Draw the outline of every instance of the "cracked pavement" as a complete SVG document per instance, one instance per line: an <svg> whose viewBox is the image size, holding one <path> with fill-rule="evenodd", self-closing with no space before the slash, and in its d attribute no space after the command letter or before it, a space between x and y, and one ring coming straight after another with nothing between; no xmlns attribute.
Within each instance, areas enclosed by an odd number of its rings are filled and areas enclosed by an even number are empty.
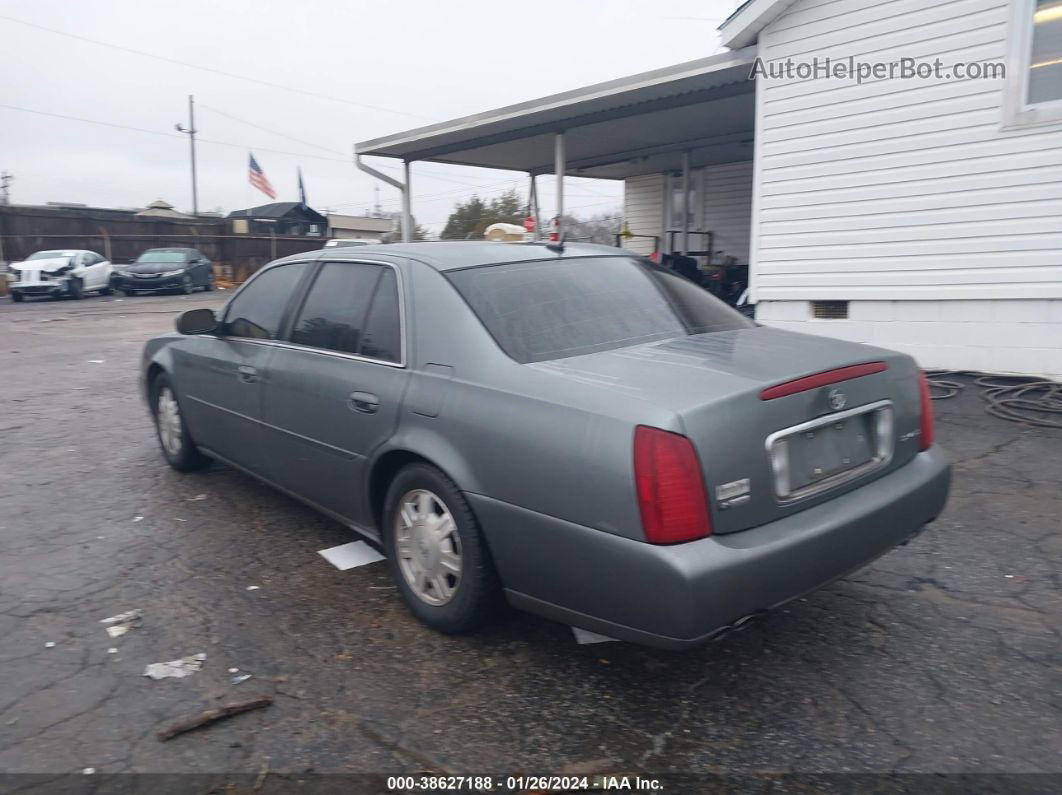
<svg viewBox="0 0 1062 795"><path fill-rule="evenodd" d="M672 653L618 643L578 646L567 627L518 613L476 636L444 637L418 624L402 607L381 563L340 573L316 552L353 539L342 526L237 472L221 468L182 476L164 465L136 385L141 342L172 325L177 310L223 302L224 294L0 304L0 772L261 772L416 772L569 774L608 771L739 773L770 771L1011 773L1062 772L1062 432L1025 427L986 416L972 386L955 399L936 402L938 439L955 459L953 493L946 513L912 544L720 641L689 653ZM170 719L261 693L275 697L273 705L161 743L154 731ZM188 678L153 681L142 676L145 664L206 652L204 669ZM117 640L108 638L100 619L134 608L144 611L141 624ZM231 666L254 675L241 685L229 684Z"/></svg>

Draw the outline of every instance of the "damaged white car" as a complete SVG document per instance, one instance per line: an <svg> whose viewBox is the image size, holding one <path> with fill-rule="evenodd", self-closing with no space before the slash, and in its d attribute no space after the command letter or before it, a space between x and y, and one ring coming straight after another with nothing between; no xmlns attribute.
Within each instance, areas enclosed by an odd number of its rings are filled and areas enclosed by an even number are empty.
<svg viewBox="0 0 1062 795"><path fill-rule="evenodd" d="M112 263L91 250L47 250L34 253L21 262L8 264L9 287L13 301L18 302L29 296L49 296L56 298L65 296L80 300L88 291L105 295L112 291Z"/></svg>

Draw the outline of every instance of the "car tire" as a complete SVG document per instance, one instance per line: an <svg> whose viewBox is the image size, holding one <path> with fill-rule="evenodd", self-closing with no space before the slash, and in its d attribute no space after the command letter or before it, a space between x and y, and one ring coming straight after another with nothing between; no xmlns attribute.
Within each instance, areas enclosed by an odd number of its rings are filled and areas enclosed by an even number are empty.
<svg viewBox="0 0 1062 795"><path fill-rule="evenodd" d="M204 286L204 292L208 292L214 290L214 282L213 277L214 276L210 275L207 280Z"/></svg>
<svg viewBox="0 0 1062 795"><path fill-rule="evenodd" d="M182 280L182 284L179 289L181 293L185 295L189 295L194 291L194 287L191 279L189 276L185 275Z"/></svg>
<svg viewBox="0 0 1062 795"><path fill-rule="evenodd" d="M74 300L80 300L84 298L84 293L83 284L81 280L77 278L71 278L69 282L68 291L69 297Z"/></svg>
<svg viewBox="0 0 1062 795"><path fill-rule="evenodd" d="M104 296L108 296L112 294L113 290L112 285L107 285L109 286L104 287L99 290L99 295Z"/></svg>
<svg viewBox="0 0 1062 795"><path fill-rule="evenodd" d="M504 604L501 587L489 550L469 505L454 483L440 470L424 462L405 466L392 481L385 502L382 535L389 568L399 591L411 612L430 628L449 634L473 631L481 627L497 614Z"/></svg>
<svg viewBox="0 0 1062 795"><path fill-rule="evenodd" d="M121 291L128 297L134 297L136 294L136 292L132 290L125 289Z"/></svg>
<svg viewBox="0 0 1062 795"><path fill-rule="evenodd" d="M203 469L210 464L210 459L200 453L190 435L175 391L168 375L162 373L155 378L151 386L151 409L156 428L156 434L164 457L175 470L185 472Z"/></svg>
<svg viewBox="0 0 1062 795"><path fill-rule="evenodd" d="M16 292L11 292L11 298L13 302L19 302L23 301L23 294Z"/></svg>

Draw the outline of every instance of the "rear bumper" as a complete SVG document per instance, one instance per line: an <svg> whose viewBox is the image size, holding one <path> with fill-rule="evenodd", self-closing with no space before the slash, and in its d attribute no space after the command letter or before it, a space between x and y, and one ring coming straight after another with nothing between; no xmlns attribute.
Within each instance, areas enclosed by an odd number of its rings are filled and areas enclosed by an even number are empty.
<svg viewBox="0 0 1062 795"><path fill-rule="evenodd" d="M656 546L574 524L474 494L468 496L484 530L508 596L515 606L616 638L664 648L683 648L701 644L742 618L778 606L863 566L915 535L943 510L951 480L946 454L936 445L899 469L843 496L760 527L672 546Z"/></svg>

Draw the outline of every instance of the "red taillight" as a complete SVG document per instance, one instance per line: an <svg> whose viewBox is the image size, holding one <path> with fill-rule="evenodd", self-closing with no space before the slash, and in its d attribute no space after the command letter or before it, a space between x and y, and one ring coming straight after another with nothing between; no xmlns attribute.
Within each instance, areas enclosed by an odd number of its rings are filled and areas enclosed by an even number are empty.
<svg viewBox="0 0 1062 795"><path fill-rule="evenodd" d="M921 413L920 434L920 440L919 451L925 451L934 443L934 424L930 390L928 380L924 372L919 371Z"/></svg>
<svg viewBox="0 0 1062 795"><path fill-rule="evenodd" d="M669 544L689 541L710 535L711 527L707 499L702 475L696 452L690 440L681 435L646 426L637 426L634 435L634 472L636 489L644 531L647 541L658 544Z"/></svg>

